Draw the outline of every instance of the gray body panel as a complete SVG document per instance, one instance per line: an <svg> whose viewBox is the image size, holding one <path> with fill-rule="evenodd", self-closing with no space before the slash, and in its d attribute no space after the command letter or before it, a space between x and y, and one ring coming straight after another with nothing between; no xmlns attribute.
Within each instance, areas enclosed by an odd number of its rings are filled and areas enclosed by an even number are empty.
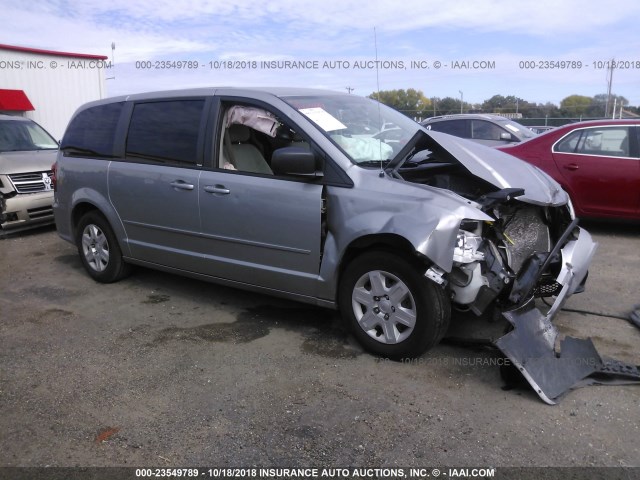
<svg viewBox="0 0 640 480"><path fill-rule="evenodd" d="M200 224L198 210L198 188L199 170L156 165L151 168L145 164L118 162L110 162L108 169L109 195L110 202L118 213L125 230L130 257L140 260L186 270L195 270L201 263L198 252L198 235L200 231ZM181 189L171 184L187 187Z"/></svg>
<svg viewBox="0 0 640 480"><path fill-rule="evenodd" d="M566 204L568 200L568 196L557 182L541 170L530 164L498 150L480 145L475 142L439 132L429 131L428 134L444 147L473 174L499 188L524 188L525 192L519 199L531 204L556 206Z"/></svg>
<svg viewBox="0 0 640 480"><path fill-rule="evenodd" d="M203 259L201 273L231 280L314 297L320 262L321 216L321 185L294 182L263 176L242 175L223 171L206 171L201 174L199 196Z"/></svg>

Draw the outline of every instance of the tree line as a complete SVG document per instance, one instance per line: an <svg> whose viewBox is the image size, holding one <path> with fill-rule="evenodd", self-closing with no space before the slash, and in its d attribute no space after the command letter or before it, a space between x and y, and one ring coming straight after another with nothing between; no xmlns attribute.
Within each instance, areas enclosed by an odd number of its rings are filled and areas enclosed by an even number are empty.
<svg viewBox="0 0 640 480"><path fill-rule="evenodd" d="M371 93L368 98L375 99L411 117L425 118L434 116L459 113L472 113L521 114L523 118L573 118L577 117L594 118L611 116L615 104L618 112L621 104L626 112L640 114L640 107L628 106L629 102L624 96L612 95L609 104L607 104L607 94L599 94L592 97L580 95L570 95L565 98L557 105L551 102L541 103L530 102L513 95L495 95L481 103L471 104L452 97L428 97L420 90L410 89L389 90Z"/></svg>

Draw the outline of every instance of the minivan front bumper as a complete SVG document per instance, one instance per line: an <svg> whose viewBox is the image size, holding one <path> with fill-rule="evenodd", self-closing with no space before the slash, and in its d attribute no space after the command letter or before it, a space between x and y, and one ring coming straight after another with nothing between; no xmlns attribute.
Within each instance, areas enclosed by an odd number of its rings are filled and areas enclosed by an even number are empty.
<svg viewBox="0 0 640 480"><path fill-rule="evenodd" d="M536 307L533 298L529 297L513 309L502 313L513 327L509 333L497 340L495 344L511 361L544 402L554 405L556 399L581 380L602 369L603 362L590 339L581 339L565 337L557 344L559 334L551 320L560 310L567 298L581 287L587 276L587 271L597 247L588 232L577 227L574 221L559 243L549 255L549 259L557 253L561 254L561 269L556 279L561 288L551 308L544 314ZM544 269L545 260L539 264L539 273L529 275L530 281L534 283ZM531 291L534 285L522 285L523 291Z"/></svg>

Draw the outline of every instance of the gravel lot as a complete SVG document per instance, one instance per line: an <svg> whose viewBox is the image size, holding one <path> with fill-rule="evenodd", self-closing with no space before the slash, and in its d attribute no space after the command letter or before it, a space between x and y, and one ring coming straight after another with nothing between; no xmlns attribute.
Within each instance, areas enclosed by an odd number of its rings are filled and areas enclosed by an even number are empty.
<svg viewBox="0 0 640 480"><path fill-rule="evenodd" d="M342 328L334 312L139 268L128 279L113 285L98 285L85 274L73 246L59 239L51 227L0 240L0 347L1 363L0 404L0 466L260 466L378 467L465 466L640 466L640 386L589 387L570 392L557 406L546 406L531 390L505 389L491 351L442 344L412 364L383 361L363 352ZM586 224L600 244L585 293L572 297L566 308L593 313L562 312L556 321L563 333L582 337L591 336L602 354L638 364L640 360L640 331L622 319L639 300L640 238L638 225Z"/></svg>

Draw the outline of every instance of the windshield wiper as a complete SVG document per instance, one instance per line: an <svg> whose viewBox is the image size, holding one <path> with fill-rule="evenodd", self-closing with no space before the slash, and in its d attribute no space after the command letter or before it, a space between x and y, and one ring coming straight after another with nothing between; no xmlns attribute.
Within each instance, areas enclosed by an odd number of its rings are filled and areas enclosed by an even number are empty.
<svg viewBox="0 0 640 480"><path fill-rule="evenodd" d="M387 165L390 161L390 160L386 159L388 160L370 160L362 161L357 163L358 166L373 167L379 167L382 165L383 167Z"/></svg>

